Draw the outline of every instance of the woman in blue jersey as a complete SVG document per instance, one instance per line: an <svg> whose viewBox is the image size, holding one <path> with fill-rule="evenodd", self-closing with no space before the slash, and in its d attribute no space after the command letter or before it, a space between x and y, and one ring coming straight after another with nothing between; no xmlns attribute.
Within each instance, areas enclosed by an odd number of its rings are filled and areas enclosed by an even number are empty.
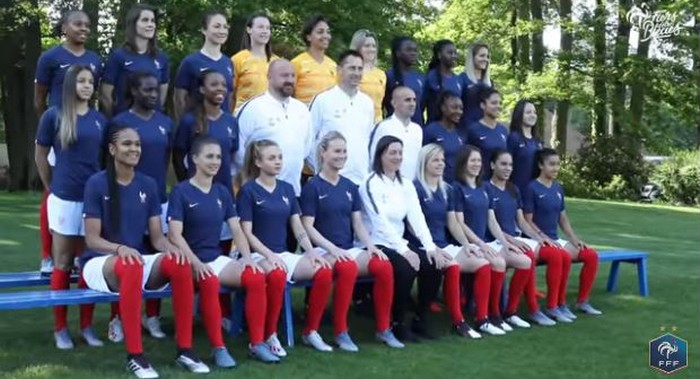
<svg viewBox="0 0 700 379"><path fill-rule="evenodd" d="M464 89L462 98L465 108L465 112L462 121L462 126L467 127L473 123L479 121L483 116L483 111L480 106L479 92L485 88L489 88L494 87L490 77L490 57L488 44L480 43L475 43L468 47L466 53L464 71L460 76L464 84Z"/></svg>
<svg viewBox="0 0 700 379"><path fill-rule="evenodd" d="M108 293L118 293L120 314L124 327L125 342L127 353L127 369L139 378L157 378L158 374L143 354L140 316L143 291L160 289L169 283L172 293L172 304L175 321L176 363L194 373L209 373L209 368L192 352L192 338L194 295L192 271L188 258L172 245L162 233L160 200L156 183L153 179L135 170L140 158L141 148L139 136L135 130L127 127L115 126L110 129L107 140L109 156L106 160L106 170L92 175L86 184L84 209L86 250L81 258L82 276L90 289ZM145 231L149 233L150 243L160 253L145 255L144 236Z"/></svg>
<svg viewBox="0 0 700 379"><path fill-rule="evenodd" d="M302 190L301 197L302 222L312 242L324 250L324 258L333 265L336 276L333 317L334 321L335 341L341 350L355 352L359 350L350 337L347 324L347 315L352 297L355 279L358 274L363 276L370 275L374 277L373 294L376 322L376 335L379 340L394 348L404 347L394 336L390 328L391 304L393 296L393 274L391 266L386 255L374 246L362 222L361 213L362 205L357 186L348 179L339 174L347 159L346 139L339 132L333 131L323 137L318 146L317 157L320 167L319 173L310 179ZM353 246L355 235L366 249Z"/></svg>
<svg viewBox="0 0 700 379"><path fill-rule="evenodd" d="M253 357L264 362L278 362L279 358L272 354L263 339L266 308L265 277L261 269L252 259L248 243L241 230L238 217L230 190L212 180L221 166L221 148L218 142L210 137L200 137L193 143L191 155L196 169L194 176L176 185L170 195L168 214L169 226L168 238L191 260L195 282L200 292L200 306L204 323L213 351L214 359L218 367L234 367L235 363L226 350L222 336L221 321L221 310L219 302L219 283L234 288L242 288L246 290L245 305L246 319L250 334L250 352ZM223 223L227 223L232 231L236 246L241 255L240 259L236 260L220 254L219 239L219 226Z"/></svg>
<svg viewBox="0 0 700 379"><path fill-rule="evenodd" d="M46 191L50 193L47 200L48 224L53 236L52 251L54 266L51 276L51 289L56 290L68 289L70 285L70 276L76 252L81 251L84 245L83 237L84 233L82 217L84 192L88 178L100 170L101 151L107 126L106 118L89 105L95 86L92 70L88 66L76 64L68 68L63 81L62 101L60 106L53 106L44 112L40 120L36 138L35 159L39 175ZM67 328L67 306L54 307L54 337L58 349L70 349L74 346ZM102 342L95 335L91 327L92 311L95 305L82 305L81 310L81 329L83 338L92 346L102 346ZM55 167L50 167L48 160L48 156L51 149L55 152ZM84 287L84 283L80 282L78 287Z"/></svg>
<svg viewBox="0 0 700 379"><path fill-rule="evenodd" d="M418 62L418 45L411 37L405 36L394 37L391 46L391 67L385 72L387 77L385 95L383 102L386 114L390 115L395 112L391 103L394 89L403 86L411 88L415 94L417 107L412 117L412 121L421 126L424 124L423 117L423 110L421 106L425 81L424 74L416 70L416 66Z"/></svg>
<svg viewBox="0 0 700 379"><path fill-rule="evenodd" d="M498 91L490 87L484 88L479 92L480 106L483 111L483 117L478 121L468 126L466 131L467 139L467 143L480 149L483 162L489 162L492 152L497 149L506 149L508 130L504 125L498 122L498 118L501 110L501 97ZM490 165L483 165L483 174L482 178L486 180L491 177Z"/></svg>
<svg viewBox="0 0 700 379"><path fill-rule="evenodd" d="M464 144L464 136L459 133L458 129L459 123L463 113L462 101L460 97L448 91L443 91L439 96L437 101L438 111L438 120L432 122L425 127L423 131L423 145L434 143L440 145L443 150L445 160L444 177L445 182L450 183L454 180L455 164L456 158L458 153Z"/></svg>
<svg viewBox="0 0 700 379"><path fill-rule="evenodd" d="M229 33L229 26L225 14L215 11L204 15L201 31L204 37L204 42L200 51L190 54L182 60L178 69L175 81L174 102L175 118L179 119L195 102L199 86L198 79L203 71L215 71L222 75L225 81L225 90L223 101L218 104L224 112L228 114L232 112L233 98L233 88L234 76L233 65L229 57L221 52L222 46L226 43Z"/></svg>
<svg viewBox="0 0 700 379"><path fill-rule="evenodd" d="M566 305L566 290L572 259L583 262L580 276L579 291L576 306L576 310L592 315L598 315L603 314L589 303L590 292L594 283L599 262L597 252L586 244L578 237L570 223L566 210L563 189L556 179L560 169L560 157L556 151L546 147L538 152L536 158L536 179L530 182L523 196L523 208L525 217L532 227L534 233L555 245L563 248L570 254L563 254L562 273L558 296L558 308L548 309L545 313L559 321L572 320L577 318ZM565 234L568 240L558 239L558 226Z"/></svg>
<svg viewBox="0 0 700 379"><path fill-rule="evenodd" d="M127 97L129 76L139 72L146 72L157 78L159 86L159 98L155 106L159 109L164 105L168 90L169 72L167 55L157 48L157 9L145 4L136 4L127 13L125 21L125 36L126 40L122 46L114 49L105 62L100 94L100 98L103 111L109 116L117 114L128 109L130 105L127 101Z"/></svg>
<svg viewBox="0 0 700 379"><path fill-rule="evenodd" d="M325 343L318 332L325 307L332 288L333 275L331 266L312 245L304 229L300 219L300 211L293 187L289 184L276 178L282 167L282 154L278 145L270 140L260 140L249 144L246 151L243 170L244 184L238 193L237 204L243 230L250 244L254 259L261 265L268 275L267 297L268 305L265 330L266 342L275 355L283 357L287 354L277 337L277 324L283 301L285 281L311 280L312 284L309 293L303 341L320 351L332 352L332 347ZM289 225L304 253L298 254L287 251L287 225Z"/></svg>
<svg viewBox="0 0 700 379"><path fill-rule="evenodd" d="M429 261L423 250L419 252L421 259L421 268L418 274L418 302L417 315L414 321L414 331L425 330L425 318L431 301L433 301L440 284L440 279L444 274L444 296L456 333L463 337L480 338L480 334L473 330L466 322L461 310L460 297L460 272L474 274L474 293L477 321L487 318L491 268L488 261L481 257L476 247L469 244L468 239L455 217L454 200L454 189L442 179L446 165L443 148L436 144L427 144L421 149L417 177L414 183L422 211L434 242L447 254L448 263L440 271L434 263ZM451 242L456 240L457 246Z"/></svg>
<svg viewBox="0 0 700 379"><path fill-rule="evenodd" d="M524 322L516 316L504 321L501 315L500 302L501 291L508 267L514 268L515 272L510 284L511 288L511 295L520 297L531 273L531 260L520 247L511 244L500 228L493 211L493 205L481 180L482 172L482 159L479 149L467 144L460 152L457 159L454 187L456 188L455 207L457 220L471 243L475 243L482 251L484 256L492 264L491 285L489 297L489 321L498 328L491 333L483 328L484 320L477 320L481 325L478 329L493 335L501 335L514 329L509 325L524 326Z"/></svg>
<svg viewBox="0 0 700 379"><path fill-rule="evenodd" d="M427 109L427 123L439 120L438 113L438 106L437 102L440 93L444 91L448 91L461 98L463 89L462 79L454 72L454 68L457 64L457 51L453 42L449 40L438 40L433 46L432 51L433 55L429 64L426 76L426 84L423 96L422 109Z"/></svg>
<svg viewBox="0 0 700 379"><path fill-rule="evenodd" d="M522 194L531 180L535 169L535 154L544 147L536 131L537 115L535 106L530 100L521 100L517 102L512 114L510 126L510 133L507 139L507 148L513 159L513 171L510 179L518 188Z"/></svg>

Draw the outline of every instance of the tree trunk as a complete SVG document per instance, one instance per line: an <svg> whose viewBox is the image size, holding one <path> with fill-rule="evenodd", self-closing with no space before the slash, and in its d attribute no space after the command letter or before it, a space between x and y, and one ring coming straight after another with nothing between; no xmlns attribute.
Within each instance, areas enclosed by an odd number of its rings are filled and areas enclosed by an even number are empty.
<svg viewBox="0 0 700 379"><path fill-rule="evenodd" d="M618 11L618 23L613 62L614 74L614 86L612 102L612 116L613 134L619 134L624 130L623 125L627 124L625 117L626 84L623 80L627 65L625 61L628 56L630 31L631 27L627 20L627 13L630 9L632 5L632 0L619 0Z"/></svg>
<svg viewBox="0 0 700 379"><path fill-rule="evenodd" d="M696 106L700 101L700 9L696 8L695 19L695 32L698 45L695 52L693 59L693 70L696 80L697 95L696 102ZM697 115L698 119L697 121L696 144L696 148L700 148L700 111L697 111Z"/></svg>
<svg viewBox="0 0 700 379"><path fill-rule="evenodd" d="M517 37L514 32L511 38L511 58L510 56L511 63L511 67L514 74L517 74L518 52L518 42ZM517 11L514 6L512 10L510 24L512 28L515 28L517 21Z"/></svg>
<svg viewBox="0 0 700 379"><path fill-rule="evenodd" d="M600 133L607 134L608 130L606 120L607 113L606 109L607 97L606 79L605 81L606 71L605 67L606 61L606 19L605 0L596 0L596 8L594 14L594 66L593 70L594 102L594 133Z"/></svg>
<svg viewBox="0 0 700 379"><path fill-rule="evenodd" d="M561 31L560 44L561 50L559 56L559 76L560 86L568 88L570 86L569 79L569 67L571 56L572 43L573 41L570 22L571 22L572 0L560 0L559 5L559 13L562 26ZM568 99L563 99L557 103L556 139L557 143L556 148L560 154L565 154L567 147L567 140L570 103Z"/></svg>
<svg viewBox="0 0 700 379"><path fill-rule="evenodd" d="M532 51L531 65L532 71L536 74L542 73L544 66L545 51L543 37L543 27L544 29L542 2L541 0L530 0L530 10L534 27L531 37ZM536 102L536 109L539 122L537 126L539 135L544 136L545 126L545 109L543 99L540 98L532 100Z"/></svg>
<svg viewBox="0 0 700 379"><path fill-rule="evenodd" d="M112 47L120 46L124 42L125 38L124 34L125 26L126 16L128 12L137 2L136 0L121 0L115 6L113 10L117 18L117 22L112 40Z"/></svg>
<svg viewBox="0 0 700 379"><path fill-rule="evenodd" d="M527 75L527 71L531 65L530 56L530 35L527 33L522 33L517 35L518 55L518 66L517 76L520 83L524 83ZM529 0L521 0L518 2L517 15L518 19L526 22L530 22L530 17Z"/></svg>
<svg viewBox="0 0 700 379"><path fill-rule="evenodd" d="M91 34L91 38L88 38L86 46L94 51L100 52L101 50L99 45L98 36L99 14L100 4L100 0L83 0L83 9L90 19L92 32Z"/></svg>
<svg viewBox="0 0 700 379"><path fill-rule="evenodd" d="M631 87L630 112L631 116L631 132L638 137L643 129L643 119L645 96L645 91L646 81L643 76L643 73L636 73L636 77L634 83ZM639 42L636 55L634 60L641 61L648 59L650 40Z"/></svg>

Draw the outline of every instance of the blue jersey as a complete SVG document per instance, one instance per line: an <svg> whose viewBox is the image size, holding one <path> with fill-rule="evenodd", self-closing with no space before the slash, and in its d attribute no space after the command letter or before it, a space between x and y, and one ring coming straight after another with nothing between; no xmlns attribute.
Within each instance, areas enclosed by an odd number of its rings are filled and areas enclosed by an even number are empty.
<svg viewBox="0 0 700 379"><path fill-rule="evenodd" d="M438 69L434 68L427 73L426 78L426 86L423 98L424 107L427 108L427 123L438 120L439 107L437 103L439 94L444 91L450 92L456 96L462 98L463 85L462 80L458 75L441 75L441 81L438 81Z"/></svg>
<svg viewBox="0 0 700 379"><path fill-rule="evenodd" d="M217 61L211 58L198 51L187 56L183 59L178 70L174 87L187 90L189 95L192 96L198 91L198 79L201 72L208 70L213 70L223 75L226 81L227 92L222 103L222 109L227 113L231 112L230 96L233 90L234 76L233 64L230 58L223 54Z"/></svg>
<svg viewBox="0 0 700 379"><path fill-rule="evenodd" d="M504 190L502 190L490 182L486 184L486 189L489 196L490 206L494 211L496 219L502 231L507 234L513 236L519 236L517 224L517 210L522 208L522 204L519 189L510 183L511 188L506 187ZM495 238L489 233L491 240Z"/></svg>
<svg viewBox="0 0 700 379"><path fill-rule="evenodd" d="M482 178L488 180L491 176L490 160L493 152L498 149L507 149L507 139L508 131L506 127L501 124L496 124L495 128L491 128L479 122L476 123L472 124L468 127L467 143L477 147L481 150L482 164Z"/></svg>
<svg viewBox="0 0 700 379"><path fill-rule="evenodd" d="M485 188L483 185L475 188L460 182L454 182L455 192L455 211L464 213L464 220L467 226L482 240L486 240L488 223L489 211L491 208L491 203Z"/></svg>
<svg viewBox="0 0 700 379"><path fill-rule="evenodd" d="M186 180L176 185L170 195L168 209L168 221L175 220L183 223L183 229L182 234L189 247L200 260L205 263L214 261L222 253L219 245L221 225L237 215L230 190L215 182L207 194Z"/></svg>
<svg viewBox="0 0 700 379"><path fill-rule="evenodd" d="M287 226L292 215L301 213L299 208L293 187L287 183L277 179L274 191L270 192L254 180L250 180L240 188L237 200L237 206L241 221L247 221L252 222L252 230L254 235L268 248L274 252L279 253L287 251Z"/></svg>
<svg viewBox="0 0 700 379"><path fill-rule="evenodd" d="M158 80L160 84L166 84L169 80L169 76L168 59L167 55L159 51L153 56L147 53L139 53L133 52L124 47L119 47L110 54L105 62L102 79L104 82L114 86L116 99L115 106L115 114L128 109L130 105L126 101L126 97L128 89L128 80L130 75L137 72L145 72L154 75ZM157 105L160 107L160 100Z"/></svg>
<svg viewBox="0 0 700 379"><path fill-rule="evenodd" d="M510 180L518 187L521 192L525 192L528 183L532 180L535 167L535 154L544 147L539 139L531 138L525 138L521 133L513 131L509 135L507 139L507 146L508 150L512 156L513 162L513 171Z"/></svg>
<svg viewBox="0 0 700 379"><path fill-rule="evenodd" d="M446 196L443 195L441 191L432 192L432 197L429 197L425 189L417 179L413 183L416 189L422 212L424 216L433 241L438 247L443 248L450 244L450 239L447 227L447 213L455 211L454 189L450 186L446 186ZM409 241L416 246L421 246L420 242L412 234L408 233Z"/></svg>
<svg viewBox="0 0 700 379"><path fill-rule="evenodd" d="M62 106L62 91L65 74L69 67L75 64L80 64L88 66L91 70L94 76L94 86L97 90L101 74L101 57L96 53L90 50L86 50L82 55L76 56L62 45L58 45L42 53L38 60L35 79L37 83L48 88L48 96L49 94L48 106Z"/></svg>
<svg viewBox="0 0 700 379"><path fill-rule="evenodd" d="M454 180L455 174L455 166L458 153L465 142L456 129L449 130L443 126L441 122L436 121L429 124L424 128L423 141L423 145L434 143L439 145L444 149L445 163L445 169L443 177L446 182L450 183Z"/></svg>
<svg viewBox="0 0 700 379"><path fill-rule="evenodd" d="M169 117L157 111L147 120L144 119L130 111L126 111L119 114L112 119L112 124L126 125L136 130L139 135L142 149L140 158L136 169L141 172L153 178L158 185L160 202L164 204L167 200L166 188L167 176L172 139L173 122Z"/></svg>
<svg viewBox="0 0 700 379"><path fill-rule="evenodd" d="M323 237L341 249L349 249L353 247L354 233L352 226L352 213L361 211L361 202L357 185L341 175L339 182L334 185L317 175L310 179L301 191L300 205L303 216L315 217L314 226Z"/></svg>
<svg viewBox="0 0 700 379"><path fill-rule="evenodd" d="M421 105L423 100L423 96L425 83L425 78L423 74L417 71L413 70L403 73L401 81L398 81L394 74L393 69L386 70L386 78L387 76L384 106L388 115L394 114L394 110L391 102L393 91L397 86L405 86L412 89L416 96L416 109L412 117L412 121L421 126L424 125L422 110Z"/></svg>
<svg viewBox="0 0 700 379"><path fill-rule="evenodd" d="M469 79L465 72L459 75L464 85L464 90L462 94L462 99L464 111L461 124L464 129L483 118L483 111L481 108L481 101L479 97L479 94L484 88L491 88L480 80L475 82Z"/></svg>
<svg viewBox="0 0 700 379"><path fill-rule="evenodd" d="M232 159L238 149L238 142L239 130L238 123L235 117L228 113L224 112L215 120L207 119L208 125L208 132L206 135L215 139L219 142L222 152L222 157L221 166L214 179L216 183L220 183L230 189L232 189L231 171L231 165ZM187 154L187 158L189 173L192 176L196 170L190 154L192 143L197 134L197 122L193 113L188 113L184 115L176 132L174 144L174 148Z"/></svg>
<svg viewBox="0 0 700 379"><path fill-rule="evenodd" d="M109 192L108 178L106 171L101 171L90 177L87 183L84 201L84 219L93 218L101 220L101 237L108 241L133 248L144 254L148 252L144 242L144 235L148 229L149 219L156 216L160 222L161 209L155 181L146 175L136 172L131 182L127 185L118 184L119 202L119 212L120 225L119 230L115 231L111 223L111 196ZM100 255L96 252L85 251L81 258L81 267L90 259Z"/></svg>
<svg viewBox="0 0 700 379"><path fill-rule="evenodd" d="M558 239L557 229L561 214L565 209L564 191L559 183L553 182L551 186L547 187L537 180L533 180L528 185L523 195L523 211L528 214L533 214L533 223L546 235L554 240Z"/></svg>
<svg viewBox="0 0 700 379"><path fill-rule="evenodd" d="M90 107L85 115L77 115L77 139L70 145L64 149L61 143L59 131L60 121L60 110L56 107L50 107L42 116L40 120L36 138L36 143L41 146L54 149L56 160L52 175L50 186L51 193L63 200L78 202L83 201L85 184L89 177L100 170L100 165L103 145L106 141L107 123L105 116Z"/></svg>

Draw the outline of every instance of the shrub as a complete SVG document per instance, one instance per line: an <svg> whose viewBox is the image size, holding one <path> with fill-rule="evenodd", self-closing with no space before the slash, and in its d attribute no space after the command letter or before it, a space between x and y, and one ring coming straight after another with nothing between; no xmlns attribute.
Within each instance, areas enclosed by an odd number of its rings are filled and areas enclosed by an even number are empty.
<svg viewBox="0 0 700 379"><path fill-rule="evenodd" d="M667 160L656 168L652 176L652 181L662 187L662 195L663 199L672 203L691 205L696 205L700 204L700 151L696 150L684 151L677 151Z"/></svg>

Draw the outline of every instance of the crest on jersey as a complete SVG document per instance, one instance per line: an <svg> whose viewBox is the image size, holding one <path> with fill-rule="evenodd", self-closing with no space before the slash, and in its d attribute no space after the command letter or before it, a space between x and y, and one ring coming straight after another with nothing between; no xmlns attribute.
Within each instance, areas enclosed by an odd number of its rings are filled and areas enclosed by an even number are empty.
<svg viewBox="0 0 700 379"><path fill-rule="evenodd" d="M222 201L219 199L217 199L217 203L220 209L222 208Z"/></svg>
<svg viewBox="0 0 700 379"><path fill-rule="evenodd" d="M560 192L557 192L557 195L560 201L562 200L562 196Z"/></svg>
<svg viewBox="0 0 700 379"><path fill-rule="evenodd" d="M289 206L289 200L286 196L282 196L282 198L286 205Z"/></svg>
<svg viewBox="0 0 700 379"><path fill-rule="evenodd" d="M160 130L161 134L165 135L166 133L166 129L162 126L159 125L158 128Z"/></svg>
<svg viewBox="0 0 700 379"><path fill-rule="evenodd" d="M154 59L154 63L157 69L160 70L161 68L161 66L159 61Z"/></svg>
<svg viewBox="0 0 700 379"><path fill-rule="evenodd" d="M232 76L233 74L231 67L227 67L228 74Z"/></svg>
<svg viewBox="0 0 700 379"><path fill-rule="evenodd" d="M102 131L102 126L100 122L96 120L95 123L98 129L98 130Z"/></svg>
<svg viewBox="0 0 700 379"><path fill-rule="evenodd" d="M233 131L231 127L227 127L228 134L229 138L232 138L233 136Z"/></svg>
<svg viewBox="0 0 700 379"><path fill-rule="evenodd" d="M352 194L348 191L346 191L346 195L349 201L352 202L353 200Z"/></svg>
<svg viewBox="0 0 700 379"><path fill-rule="evenodd" d="M422 79L418 79L417 81L420 88L421 87L422 89L423 85Z"/></svg>
<svg viewBox="0 0 700 379"><path fill-rule="evenodd" d="M145 204L147 199L147 194L142 191L139 191L139 195L140 201L142 204Z"/></svg>
<svg viewBox="0 0 700 379"><path fill-rule="evenodd" d="M92 72L94 73L96 70L96 66L92 63L90 63L89 66Z"/></svg>
<svg viewBox="0 0 700 379"><path fill-rule="evenodd" d="M504 142L506 141L506 137L505 134L501 134L501 137Z"/></svg>

